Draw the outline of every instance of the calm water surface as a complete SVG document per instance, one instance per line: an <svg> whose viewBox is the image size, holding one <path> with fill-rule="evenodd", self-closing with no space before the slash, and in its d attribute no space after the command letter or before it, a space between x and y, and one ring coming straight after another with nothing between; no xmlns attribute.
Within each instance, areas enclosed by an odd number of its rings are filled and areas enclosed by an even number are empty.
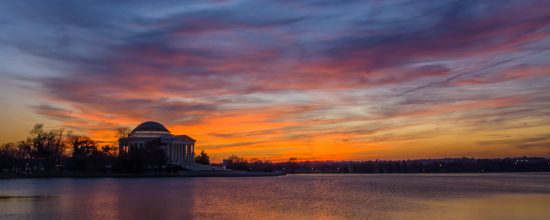
<svg viewBox="0 0 550 220"><path fill-rule="evenodd" d="M290 175L279 177L226 178L138 178L118 179L114 178L86 179L28 179L0 180L0 219L550 219L550 174L460 174L348 175Z"/></svg>

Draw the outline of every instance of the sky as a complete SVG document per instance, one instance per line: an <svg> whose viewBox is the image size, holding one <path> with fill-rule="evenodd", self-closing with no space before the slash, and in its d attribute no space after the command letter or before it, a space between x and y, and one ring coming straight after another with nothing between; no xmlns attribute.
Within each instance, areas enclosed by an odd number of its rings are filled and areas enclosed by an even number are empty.
<svg viewBox="0 0 550 220"><path fill-rule="evenodd" d="M459 0L452 1L394 0L348 1L326 0L296 1L253 1L225 0L199 1L16 1L0 0L0 143L23 140L35 123L44 123L47 128L65 128L101 141L113 141L115 127L134 127L144 121L158 121L176 134L186 134L197 140L196 150L205 150L215 162L233 154L243 157L281 161L294 157L300 160L346 160L463 157L550 156L550 13L550 1L539 0L495 1Z"/></svg>

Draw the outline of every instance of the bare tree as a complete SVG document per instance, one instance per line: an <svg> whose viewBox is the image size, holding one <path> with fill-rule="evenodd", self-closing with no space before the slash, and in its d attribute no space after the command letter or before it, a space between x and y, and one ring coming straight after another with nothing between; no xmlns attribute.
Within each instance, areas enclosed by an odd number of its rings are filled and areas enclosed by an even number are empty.
<svg viewBox="0 0 550 220"><path fill-rule="evenodd" d="M128 127L119 127L115 129L115 137L118 138L127 138L130 134L131 133L131 129Z"/></svg>

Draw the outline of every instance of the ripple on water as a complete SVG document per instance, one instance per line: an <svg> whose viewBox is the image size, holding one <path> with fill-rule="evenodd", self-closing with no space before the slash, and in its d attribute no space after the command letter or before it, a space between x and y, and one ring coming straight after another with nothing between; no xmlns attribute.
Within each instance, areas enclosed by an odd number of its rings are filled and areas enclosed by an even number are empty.
<svg viewBox="0 0 550 220"><path fill-rule="evenodd" d="M513 219L550 219L548 205L550 201L550 175L544 174L446 174L354 175L290 175L278 177L230 178L143 178L121 179L21 179L0 181L0 218L41 219L210 219L278 219L284 218L311 219Z"/></svg>

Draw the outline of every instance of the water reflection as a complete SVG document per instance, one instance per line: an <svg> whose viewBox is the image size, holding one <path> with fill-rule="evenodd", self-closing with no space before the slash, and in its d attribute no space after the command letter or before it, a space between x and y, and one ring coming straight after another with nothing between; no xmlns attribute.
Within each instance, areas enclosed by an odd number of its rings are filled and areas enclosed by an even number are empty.
<svg viewBox="0 0 550 220"><path fill-rule="evenodd" d="M391 219L439 219L444 220L465 219L474 220L497 219L503 220L522 219L550 219L550 212L549 208L550 196L546 195L520 194L501 194L483 197L479 197L468 199L462 199L454 200L450 199L418 202L429 208L421 210L410 210L399 212L395 212L391 213Z"/></svg>
<svg viewBox="0 0 550 220"><path fill-rule="evenodd" d="M30 180L0 180L0 218L39 219L279 219L297 218L302 219L460 219L550 219L550 213L546 204L550 204L550 176L543 174L496 174L492 175L292 175L281 177L243 178L151 178L129 179L56 179Z"/></svg>

